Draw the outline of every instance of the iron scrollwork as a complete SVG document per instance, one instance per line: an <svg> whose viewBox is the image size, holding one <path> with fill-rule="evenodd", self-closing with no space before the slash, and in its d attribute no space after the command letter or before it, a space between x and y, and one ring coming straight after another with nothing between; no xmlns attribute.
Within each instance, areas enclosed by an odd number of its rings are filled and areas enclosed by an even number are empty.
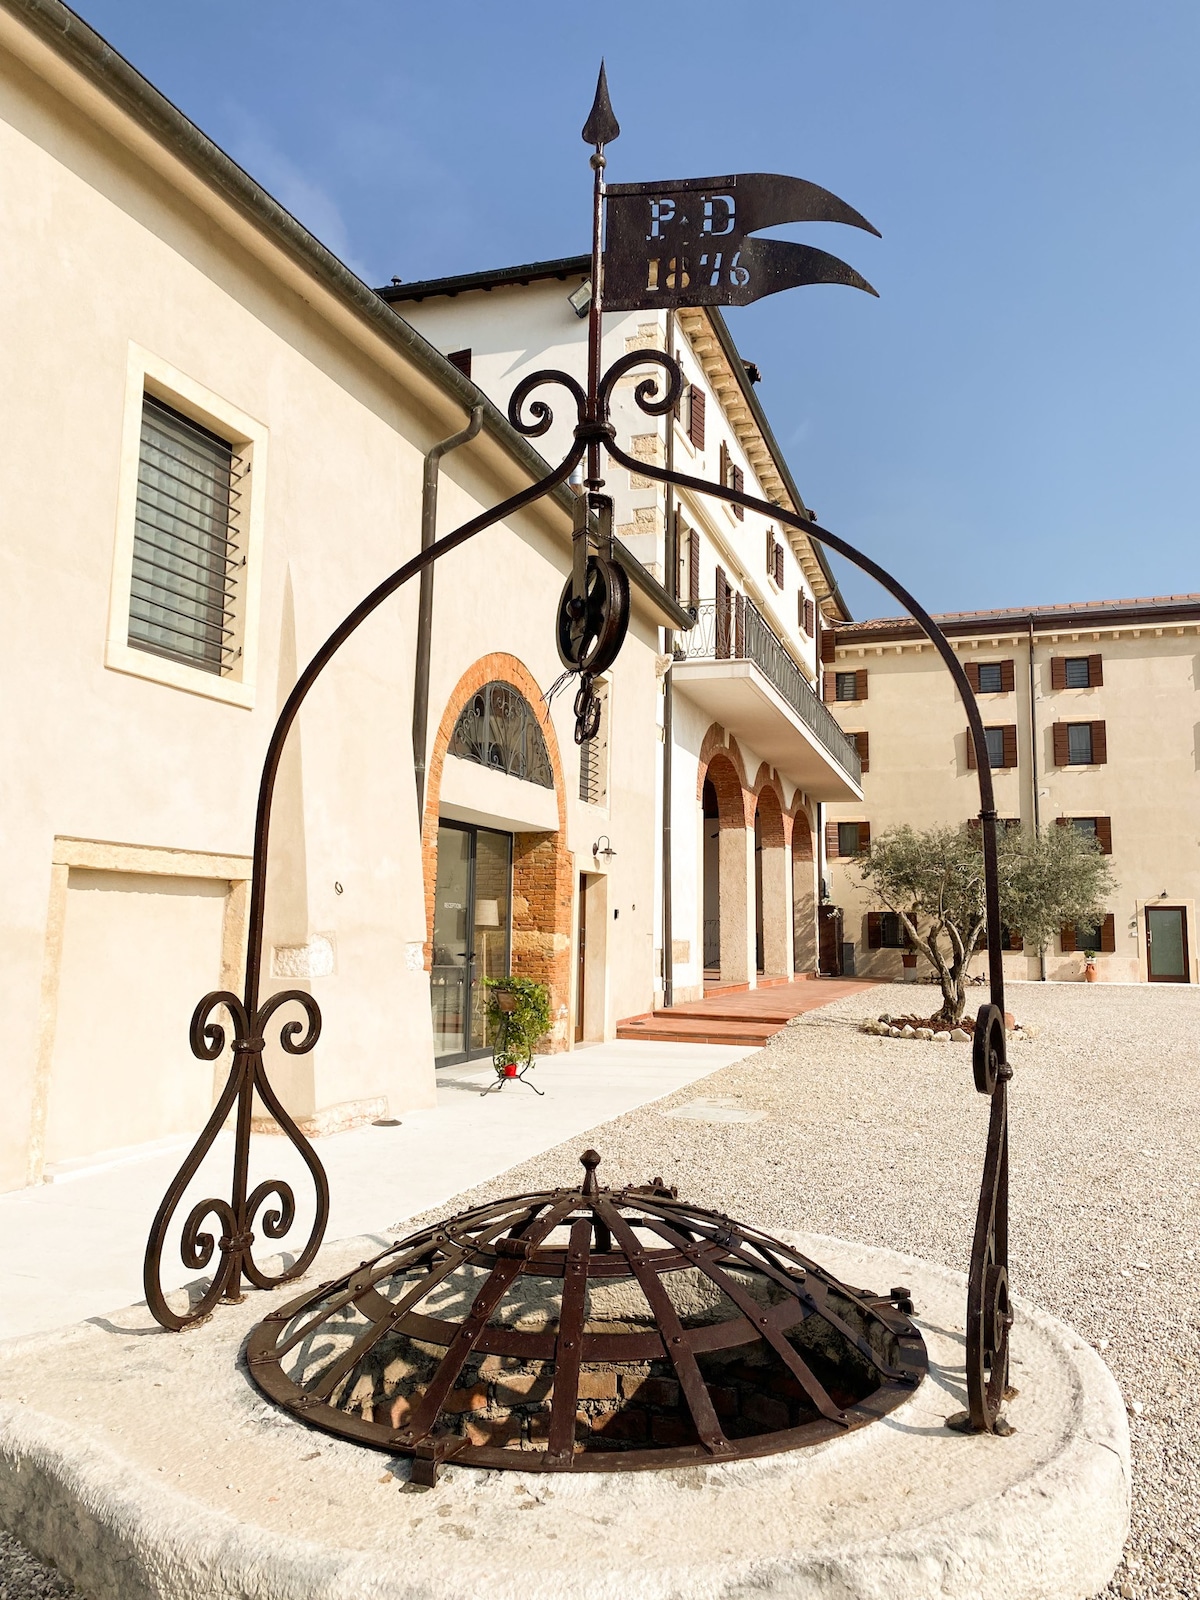
<svg viewBox="0 0 1200 1600"><path fill-rule="evenodd" d="M217 1061L226 1046L226 1029L212 1017L223 1006L234 1026L233 1059L224 1089L201 1135L167 1191L152 1225L144 1266L144 1285L148 1306L158 1322L174 1331L207 1317L219 1301L240 1301L242 1278L259 1288L271 1288L302 1274L314 1258L324 1236L329 1210L328 1182L320 1160L273 1090L263 1064L267 1023L284 1005L295 1002L304 1010L304 1021L287 1020L280 1029L280 1045L290 1055L311 1052L321 1033L321 1016L313 996L294 990L274 994L256 1011L252 1027L243 1000L229 991L212 991L198 1003L188 1033L193 1054L200 1060ZM267 1179L247 1194L250 1123L257 1093L304 1161L313 1178L316 1201L314 1220L306 1243L294 1261L280 1273L268 1274L253 1258L256 1222L265 1238L279 1241L291 1230L296 1214L295 1192L283 1179ZM219 1251L220 1259L206 1291L183 1313L171 1309L161 1286L161 1259L169 1227L188 1187L236 1105L234 1172L231 1201L209 1198L194 1204L182 1227L181 1260L190 1271L204 1272ZM222 1229L219 1236L204 1226L211 1221ZM262 1209L274 1198L275 1209Z"/></svg>

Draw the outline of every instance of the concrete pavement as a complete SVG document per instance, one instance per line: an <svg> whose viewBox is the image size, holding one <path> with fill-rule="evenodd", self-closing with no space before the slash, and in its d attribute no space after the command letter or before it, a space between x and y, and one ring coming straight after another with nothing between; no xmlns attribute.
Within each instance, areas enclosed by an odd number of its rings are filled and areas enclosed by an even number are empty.
<svg viewBox="0 0 1200 1600"><path fill-rule="evenodd" d="M437 1109L405 1112L398 1127L367 1126L316 1141L331 1184L330 1240L377 1232L443 1203L521 1161L638 1106L663 1097L751 1053L743 1046L615 1041L540 1059L533 1075L543 1097L518 1084L481 1099L481 1090L495 1080L489 1061L439 1071ZM142 1255L152 1216L193 1140L182 1138L120 1154L42 1186L0 1195L0 1339L74 1323L142 1300ZM297 1224L287 1242L302 1241L312 1215L306 1170L285 1138L253 1137L250 1186L269 1176L291 1181L297 1197ZM229 1195L232 1136L221 1134L176 1214L179 1222L201 1197ZM164 1257L166 1288L178 1287L197 1276L179 1265L177 1243L170 1243Z"/></svg>

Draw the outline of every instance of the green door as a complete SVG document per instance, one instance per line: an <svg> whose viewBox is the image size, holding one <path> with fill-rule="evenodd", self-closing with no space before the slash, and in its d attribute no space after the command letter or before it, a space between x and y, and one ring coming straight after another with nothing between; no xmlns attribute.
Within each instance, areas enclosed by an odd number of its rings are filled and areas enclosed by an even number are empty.
<svg viewBox="0 0 1200 1600"><path fill-rule="evenodd" d="M1186 912L1182 907L1157 906L1146 908L1146 932L1149 982L1189 982Z"/></svg>

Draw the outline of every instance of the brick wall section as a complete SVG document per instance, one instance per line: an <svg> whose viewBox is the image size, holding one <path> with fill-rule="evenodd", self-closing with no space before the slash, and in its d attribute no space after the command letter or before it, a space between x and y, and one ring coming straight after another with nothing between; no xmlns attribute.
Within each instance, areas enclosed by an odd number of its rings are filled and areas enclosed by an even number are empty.
<svg viewBox="0 0 1200 1600"><path fill-rule="evenodd" d="M422 821L422 860L426 915L425 966L431 966L437 859L437 830L441 783L447 749L459 714L469 698L491 680L510 684L524 696L538 719L545 739L554 782L559 824L558 833L526 833L513 836L513 931L512 972L549 985L552 1022L549 1048L563 1050L569 1043L569 1005L575 872L573 855L566 848L565 784L557 737L537 682L518 658L498 651L481 658L462 675L449 698L428 757L425 812Z"/></svg>

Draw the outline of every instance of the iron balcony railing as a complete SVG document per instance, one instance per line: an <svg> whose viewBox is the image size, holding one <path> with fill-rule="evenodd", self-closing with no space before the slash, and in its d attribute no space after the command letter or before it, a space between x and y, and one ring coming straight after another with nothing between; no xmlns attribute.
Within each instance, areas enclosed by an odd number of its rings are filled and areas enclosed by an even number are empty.
<svg viewBox="0 0 1200 1600"><path fill-rule="evenodd" d="M861 780L861 760L856 748L815 693L777 634L752 602L743 595L730 593L724 603L712 600L700 602L696 625L685 635L676 635L675 658L681 660L746 660L754 663L840 768L857 783Z"/></svg>

